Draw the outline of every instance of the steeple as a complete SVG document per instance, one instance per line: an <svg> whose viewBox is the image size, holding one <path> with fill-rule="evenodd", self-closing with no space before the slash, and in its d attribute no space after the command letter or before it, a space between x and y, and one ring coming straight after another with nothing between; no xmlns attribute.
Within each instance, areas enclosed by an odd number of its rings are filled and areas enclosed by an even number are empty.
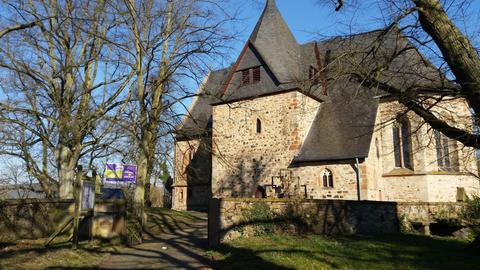
<svg viewBox="0 0 480 270"><path fill-rule="evenodd" d="M265 8L250 37L250 42L252 42L279 81L283 83L293 82L299 78L299 67L300 47L277 7L275 0L267 0Z"/></svg>

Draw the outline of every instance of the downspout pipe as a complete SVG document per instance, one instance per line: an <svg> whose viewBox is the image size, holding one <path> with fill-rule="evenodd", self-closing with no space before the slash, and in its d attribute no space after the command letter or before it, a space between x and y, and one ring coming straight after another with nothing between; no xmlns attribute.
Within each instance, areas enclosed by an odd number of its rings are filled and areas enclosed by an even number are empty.
<svg viewBox="0 0 480 270"><path fill-rule="evenodd" d="M357 183L357 191L358 201L362 200L361 187L361 181L362 181L361 177L360 166L359 160L356 156L355 160L356 164Z"/></svg>

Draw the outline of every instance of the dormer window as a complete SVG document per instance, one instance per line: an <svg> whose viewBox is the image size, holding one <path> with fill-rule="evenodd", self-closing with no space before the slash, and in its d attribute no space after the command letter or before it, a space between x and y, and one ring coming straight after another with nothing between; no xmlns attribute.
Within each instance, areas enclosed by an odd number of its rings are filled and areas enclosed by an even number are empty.
<svg viewBox="0 0 480 270"><path fill-rule="evenodd" d="M260 82L261 78L261 73L260 66L256 67L247 69L241 71L241 86L249 85L250 84L254 84Z"/></svg>
<svg viewBox="0 0 480 270"><path fill-rule="evenodd" d="M256 67L254 68L253 69L253 82L254 84L260 82L261 78L260 67Z"/></svg>
<svg viewBox="0 0 480 270"><path fill-rule="evenodd" d="M241 71L242 76L241 85L246 85L250 84L250 70L248 69L246 70Z"/></svg>

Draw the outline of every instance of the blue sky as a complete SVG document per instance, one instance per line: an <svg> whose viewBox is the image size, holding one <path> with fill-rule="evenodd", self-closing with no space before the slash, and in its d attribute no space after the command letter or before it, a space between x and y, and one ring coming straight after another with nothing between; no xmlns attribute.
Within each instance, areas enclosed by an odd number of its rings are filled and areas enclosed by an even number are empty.
<svg viewBox="0 0 480 270"><path fill-rule="evenodd" d="M346 0L346 4L341 12L335 12L332 5L318 5L319 0L276 0L279 9L296 38L299 43L304 43L314 40L319 40L338 35L352 34L377 29L383 27L387 24L388 20L384 19L385 11L378 4L385 0ZM225 59L223 66L227 66L236 60L241 49L248 38L263 10L266 0L225 0L226 5L225 8L229 11L240 7L240 12L241 19L227 26L237 30L240 34L236 38L229 59ZM449 15L453 18L468 18L465 20L455 20L458 26L464 30L478 42L480 34L480 0L466 0L471 4L459 9L458 6L449 6ZM191 87L191 91L195 91L197 85L188 83ZM212 63L213 68L220 68L219 63ZM2 164L5 162L0 157L0 172L2 169ZM184 111L184 106L179 106L179 112ZM185 105L188 107L190 102L188 100ZM322 0L325 2L331 1L329 0ZM450 2L456 0L445 0ZM350 5L353 1L355 5ZM479 43L475 44L480 47Z"/></svg>
<svg viewBox="0 0 480 270"><path fill-rule="evenodd" d="M305 43L312 40L321 39L337 35L371 30L382 27L382 23L376 19L375 15L379 15L380 13L377 6L373 3L368 4L362 4L362 9L356 9L356 12L349 12L354 9L349 8L342 12L335 12L333 6L329 5L319 5L317 0L277 0L277 5L284 18L291 29L294 35L299 43ZM231 3L231 9L240 8L240 19L230 26L241 33L236 39L234 54L232 61L234 61L252 31L264 8L266 0L233 0ZM354 29L350 29L348 25L355 25ZM374 15L370 10L375 10Z"/></svg>
<svg viewBox="0 0 480 270"><path fill-rule="evenodd" d="M318 0L277 0L277 6L299 42L302 43L321 37L332 36L351 32L347 24L355 26L356 30L361 31L366 31L381 27L381 22L376 20L380 13L377 5L372 1L368 0L352 13L353 8L348 7L342 12L335 12L332 5L322 5L318 4ZM265 0L253 0L251 3L247 4L241 16L245 16L245 20L238 23L243 23L246 30L244 39L247 39L249 34L252 30L264 7Z"/></svg>
<svg viewBox="0 0 480 270"><path fill-rule="evenodd" d="M341 12L335 12L333 6L326 4L322 5L318 4L319 0L276 0L279 9L300 44L313 40L340 35L350 34L373 30L384 27L390 21L384 17L389 11L381 7L382 0L347 0ZM242 30L242 34L238 37L239 43L234 45L236 49L235 58L246 40L247 40L263 10L266 0L233 0L233 6L241 6L241 14L242 20L238 21L233 27L238 30ZM467 34L472 35L480 33L480 0L466 0L470 4L459 7L457 4L462 0L453 0L453 4L445 6L449 14L455 21L460 28L467 30ZM460 20L459 17L466 17L468 20ZM330 2L330 0L323 0L323 2ZM446 0L450 3L452 0Z"/></svg>

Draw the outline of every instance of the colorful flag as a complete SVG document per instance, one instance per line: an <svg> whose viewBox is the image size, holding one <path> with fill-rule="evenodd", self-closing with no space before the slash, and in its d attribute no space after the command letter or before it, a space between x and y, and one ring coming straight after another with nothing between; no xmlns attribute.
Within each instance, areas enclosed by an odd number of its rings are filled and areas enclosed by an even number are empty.
<svg viewBox="0 0 480 270"><path fill-rule="evenodd" d="M105 173L105 180L108 182L136 182L137 170L137 166L135 165L113 164L106 164Z"/></svg>

